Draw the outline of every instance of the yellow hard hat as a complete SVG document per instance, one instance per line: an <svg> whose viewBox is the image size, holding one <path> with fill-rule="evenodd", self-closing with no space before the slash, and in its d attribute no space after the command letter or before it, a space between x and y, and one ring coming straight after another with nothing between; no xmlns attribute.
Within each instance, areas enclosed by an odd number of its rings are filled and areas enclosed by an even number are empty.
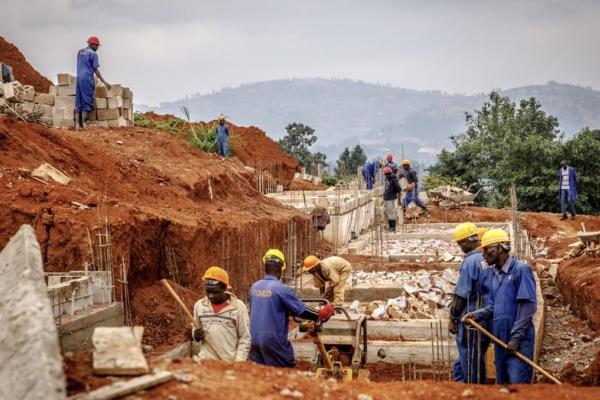
<svg viewBox="0 0 600 400"><path fill-rule="evenodd" d="M225 270L217 266L213 266L208 268L203 277L203 282L209 279L218 281L226 284L228 289L232 288L231 287L228 274Z"/></svg>
<svg viewBox="0 0 600 400"><path fill-rule="evenodd" d="M410 165L410 160L406 159L402 161L402 165Z"/></svg>
<svg viewBox="0 0 600 400"><path fill-rule="evenodd" d="M509 236L508 236L507 232L501 229L493 229L488 231L483 235L482 240L481 247L485 247L496 244L510 242Z"/></svg>
<svg viewBox="0 0 600 400"><path fill-rule="evenodd" d="M478 227L480 228L477 228L477 234L480 241L482 240L484 234L488 231L487 228L482 227Z"/></svg>
<svg viewBox="0 0 600 400"><path fill-rule="evenodd" d="M307 272L314 268L315 267L320 263L320 259L313 255L310 255L305 258L304 263L303 272Z"/></svg>
<svg viewBox="0 0 600 400"><path fill-rule="evenodd" d="M473 236L476 236L478 233L476 225L470 222L465 222L467 223L462 223L456 226L453 233L453 240L457 242Z"/></svg>
<svg viewBox="0 0 600 400"><path fill-rule="evenodd" d="M282 271L286 269L285 257L283 253L280 250L276 249L269 249L265 254L262 259L263 263L265 263L268 259L273 257L277 258L281 260L283 264L282 269Z"/></svg>

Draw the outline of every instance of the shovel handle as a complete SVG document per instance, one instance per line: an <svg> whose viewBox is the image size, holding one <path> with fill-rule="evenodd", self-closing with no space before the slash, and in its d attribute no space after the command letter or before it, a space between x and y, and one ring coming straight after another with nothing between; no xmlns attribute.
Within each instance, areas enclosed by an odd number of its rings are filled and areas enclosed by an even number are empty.
<svg viewBox="0 0 600 400"><path fill-rule="evenodd" d="M556 378L549 373L540 366L521 353L516 350L515 356L530 366L555 383L561 385L562 383ZM498 345L507 350L508 345L504 342L488 331L482 326L469 317L464 322L472 326L489 338Z"/></svg>

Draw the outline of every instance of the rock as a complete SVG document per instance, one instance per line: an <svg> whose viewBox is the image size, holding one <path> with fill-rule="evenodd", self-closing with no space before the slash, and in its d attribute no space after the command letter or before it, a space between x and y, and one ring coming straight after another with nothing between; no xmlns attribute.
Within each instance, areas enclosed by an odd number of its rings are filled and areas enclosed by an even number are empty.
<svg viewBox="0 0 600 400"><path fill-rule="evenodd" d="M367 394L360 394L357 396L357 400L373 400L373 397Z"/></svg>
<svg viewBox="0 0 600 400"><path fill-rule="evenodd" d="M149 353L153 351L154 351L154 347L150 345L145 344L141 346L144 353Z"/></svg>
<svg viewBox="0 0 600 400"><path fill-rule="evenodd" d="M499 389L499 392L505 394L509 394L511 393L509 389L505 387L503 387Z"/></svg>
<svg viewBox="0 0 600 400"><path fill-rule="evenodd" d="M167 398L167 400L176 400L178 399L177 396L173 395L169 395Z"/></svg>
<svg viewBox="0 0 600 400"><path fill-rule="evenodd" d="M31 176L47 181L50 179L62 185L68 185L71 180L69 176L64 173L51 165L47 163L43 163L37 168L31 172Z"/></svg>
<svg viewBox="0 0 600 400"><path fill-rule="evenodd" d="M193 379L192 375L188 374L175 374L175 379L179 382L186 383L188 384L192 382L193 380Z"/></svg>
<svg viewBox="0 0 600 400"><path fill-rule="evenodd" d="M582 334L581 333L580 338L583 342L588 342L592 341L592 337L588 335L584 334Z"/></svg>
<svg viewBox="0 0 600 400"><path fill-rule="evenodd" d="M558 271L559 267L559 264L555 263L553 263L548 270L548 274L551 276L554 281L556 281Z"/></svg>
<svg viewBox="0 0 600 400"><path fill-rule="evenodd" d="M561 362L561 358L558 358L558 357L553 360L553 361L557 363Z"/></svg>
<svg viewBox="0 0 600 400"><path fill-rule="evenodd" d="M293 390L293 391L288 388L285 388L280 391L280 395L284 397L301 398L305 397L304 396L302 392L295 390Z"/></svg>
<svg viewBox="0 0 600 400"><path fill-rule="evenodd" d="M472 389L465 389L462 393L462 397L469 398L474 396L474 393Z"/></svg>
<svg viewBox="0 0 600 400"><path fill-rule="evenodd" d="M450 252L446 252L442 255L441 260L444 262L450 262L454 260L455 256L449 253Z"/></svg>
<svg viewBox="0 0 600 400"><path fill-rule="evenodd" d="M119 140L117 140L116 143L120 145L124 144L123 143L123 141Z"/></svg>

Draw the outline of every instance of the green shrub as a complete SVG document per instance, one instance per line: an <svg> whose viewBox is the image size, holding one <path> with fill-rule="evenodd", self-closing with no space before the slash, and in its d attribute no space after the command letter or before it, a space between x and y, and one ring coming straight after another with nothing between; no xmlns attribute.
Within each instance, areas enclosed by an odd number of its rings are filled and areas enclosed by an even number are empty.
<svg viewBox="0 0 600 400"><path fill-rule="evenodd" d="M334 186L337 184L337 180L335 176L331 175L322 175L321 178L321 182L326 185L329 186Z"/></svg>

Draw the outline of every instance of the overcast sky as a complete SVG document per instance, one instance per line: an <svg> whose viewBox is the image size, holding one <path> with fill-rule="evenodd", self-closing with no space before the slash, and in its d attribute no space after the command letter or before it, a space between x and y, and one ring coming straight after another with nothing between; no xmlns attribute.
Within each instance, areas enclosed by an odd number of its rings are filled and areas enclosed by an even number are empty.
<svg viewBox="0 0 600 400"><path fill-rule="evenodd" d="M16 0L2 2L1 13L13 17L1 19L0 35L17 45L37 70L54 80L57 72L74 72L76 50L84 46L88 35L98 35L103 45L99 52L102 73L108 81L133 87L136 103L152 104L249 82L294 77L336 77L384 83L415 89L433 89L456 93L474 93L554 80L600 89L600 42L597 29L600 16L600 1L568 0L473 1L325 0Z"/></svg>

